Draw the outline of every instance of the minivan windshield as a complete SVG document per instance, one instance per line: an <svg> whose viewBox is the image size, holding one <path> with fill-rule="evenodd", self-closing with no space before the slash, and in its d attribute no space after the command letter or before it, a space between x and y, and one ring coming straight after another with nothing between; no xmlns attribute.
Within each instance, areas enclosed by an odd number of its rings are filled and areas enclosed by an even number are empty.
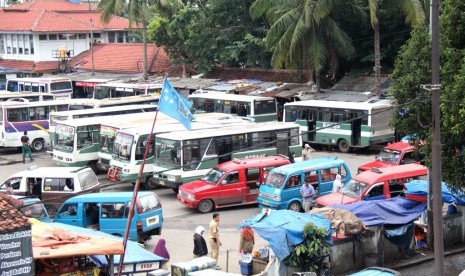
<svg viewBox="0 0 465 276"><path fill-rule="evenodd" d="M79 179L81 184L81 188L82 190L86 190L94 186L99 184L99 182L96 175L95 174L92 170L86 170L84 171L79 173L78 176Z"/></svg>
<svg viewBox="0 0 465 276"><path fill-rule="evenodd" d="M138 198L138 200L136 204L137 208L138 208L137 211L139 214L148 212L156 209L159 208L160 203L156 195L152 194L142 196ZM128 204L129 208L131 206L131 202L129 202Z"/></svg>
<svg viewBox="0 0 465 276"><path fill-rule="evenodd" d="M225 173L225 171L221 170L220 170L217 168L213 168L212 170L205 175L202 179L203 180L209 183L214 184L215 184L215 186Z"/></svg>
<svg viewBox="0 0 465 276"><path fill-rule="evenodd" d="M286 179L286 175L285 175L281 173L271 171L267 177L265 183L265 185L278 188L282 188L284 185L284 180Z"/></svg>
<svg viewBox="0 0 465 276"><path fill-rule="evenodd" d="M357 198L359 198L362 194L363 191L367 189L368 185L367 183L361 182L354 179L352 179L343 187L341 188L340 192L346 196Z"/></svg>
<svg viewBox="0 0 465 276"><path fill-rule="evenodd" d="M395 150L383 149L380 153L376 158L376 160L382 161L394 164L397 164L400 156L400 152Z"/></svg>

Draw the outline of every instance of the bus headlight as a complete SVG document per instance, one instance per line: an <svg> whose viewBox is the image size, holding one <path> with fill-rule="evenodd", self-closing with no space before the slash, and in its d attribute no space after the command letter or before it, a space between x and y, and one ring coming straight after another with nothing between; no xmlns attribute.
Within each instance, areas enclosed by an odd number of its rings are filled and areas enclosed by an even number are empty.
<svg viewBox="0 0 465 276"><path fill-rule="evenodd" d="M167 175L167 180L170 181L175 182L179 182L180 180L180 176L178 175Z"/></svg>

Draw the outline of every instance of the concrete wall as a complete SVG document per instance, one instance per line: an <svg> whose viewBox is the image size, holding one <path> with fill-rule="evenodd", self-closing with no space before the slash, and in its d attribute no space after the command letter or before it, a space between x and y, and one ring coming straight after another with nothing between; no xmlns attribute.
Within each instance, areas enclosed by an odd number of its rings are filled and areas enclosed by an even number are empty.
<svg viewBox="0 0 465 276"><path fill-rule="evenodd" d="M363 248L363 242L357 240L353 237L348 237L334 242L334 244L330 248L330 269L333 274L343 274L347 272L352 270L357 269L364 267Z"/></svg>

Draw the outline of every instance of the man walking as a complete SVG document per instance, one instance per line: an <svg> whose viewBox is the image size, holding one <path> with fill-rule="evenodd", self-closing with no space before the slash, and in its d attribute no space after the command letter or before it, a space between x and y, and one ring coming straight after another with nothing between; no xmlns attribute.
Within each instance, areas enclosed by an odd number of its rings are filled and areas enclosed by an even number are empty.
<svg viewBox="0 0 465 276"><path fill-rule="evenodd" d="M302 161L310 160L311 158L311 152L312 152L316 151L308 144L305 144L304 149L302 151Z"/></svg>
<svg viewBox="0 0 465 276"><path fill-rule="evenodd" d="M25 161L26 153L29 157L31 162L33 161L32 154L29 141L29 137L27 135L27 131L24 131L24 135L21 137L22 149L22 161L24 165Z"/></svg>
<svg viewBox="0 0 465 276"><path fill-rule="evenodd" d="M314 187L307 182L305 184L301 186L300 193L301 193L304 205L304 211L305 213L309 212L310 209L312 205L313 199L313 197L315 193Z"/></svg>
<svg viewBox="0 0 465 276"><path fill-rule="evenodd" d="M213 219L211 221L209 225L209 238L210 246L212 253L212 258L216 260L218 264L218 262L219 248L222 244L219 238L219 220L220 218L218 213L214 213L213 215ZM222 269L217 265L216 270Z"/></svg>

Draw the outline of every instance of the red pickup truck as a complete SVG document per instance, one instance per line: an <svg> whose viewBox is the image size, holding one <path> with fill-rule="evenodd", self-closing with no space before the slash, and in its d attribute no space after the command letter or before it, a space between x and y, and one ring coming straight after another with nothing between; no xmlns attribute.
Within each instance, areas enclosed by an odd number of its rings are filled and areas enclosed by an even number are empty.
<svg viewBox="0 0 465 276"><path fill-rule="evenodd" d="M384 147L382 151L377 155L375 161L363 164L358 169L358 173L369 170L373 168L383 168L392 166L408 164L413 163L420 163L420 161L417 153L415 152L416 148L407 142L401 142L403 141L390 144Z"/></svg>
<svg viewBox="0 0 465 276"><path fill-rule="evenodd" d="M269 171L274 168L283 165L290 164L288 157L283 155L268 156L246 159L237 159L220 164L215 167L201 179L181 185L177 197L180 203L190 208L196 209L201 213L207 213L216 208L257 203L258 190L258 186L263 183Z"/></svg>

